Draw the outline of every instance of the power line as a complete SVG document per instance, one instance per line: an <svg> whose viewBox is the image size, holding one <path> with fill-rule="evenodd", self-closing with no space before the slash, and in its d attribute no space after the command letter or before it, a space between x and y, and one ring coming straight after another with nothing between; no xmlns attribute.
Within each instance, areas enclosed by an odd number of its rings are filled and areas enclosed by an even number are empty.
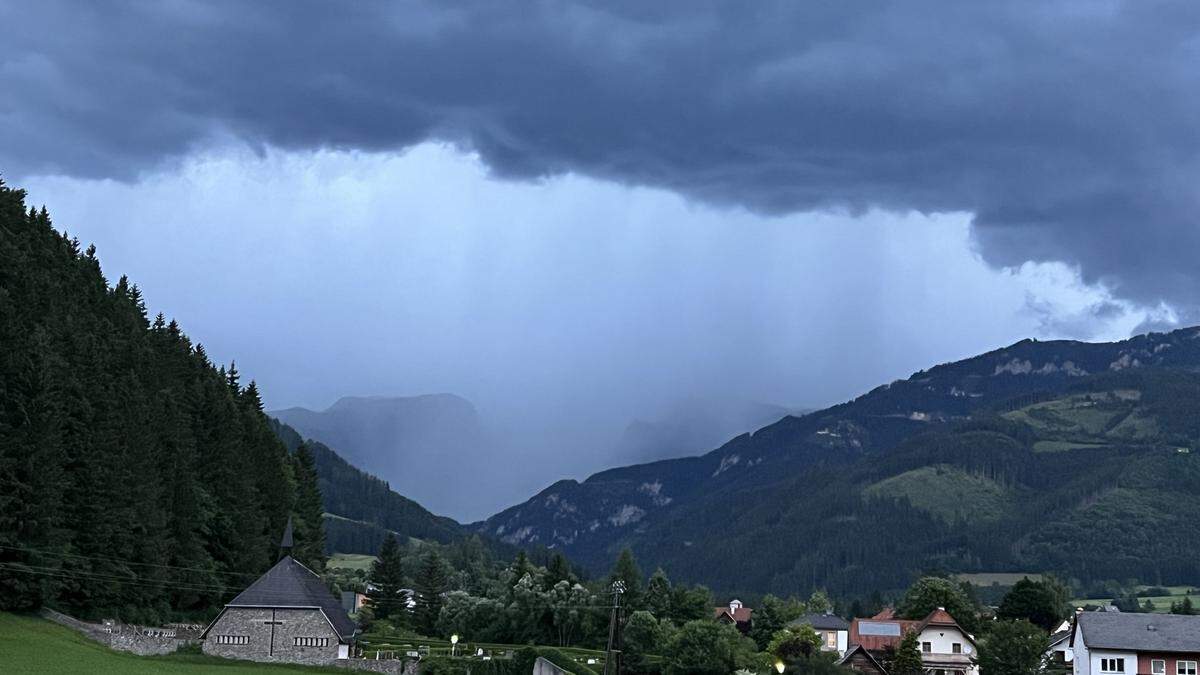
<svg viewBox="0 0 1200 675"><path fill-rule="evenodd" d="M261 577L261 571L256 573L215 570L203 568L187 567L150 563L136 562L118 558L98 556L92 556L40 550L24 547L0 545L0 549L29 552L42 555L91 560L97 560L109 562L115 562L129 565L188 571L209 574L217 574L244 577Z"/></svg>
<svg viewBox="0 0 1200 675"><path fill-rule="evenodd" d="M196 582L147 579L142 577L134 576L126 576L62 568L8 562L0 564L0 568L15 571L26 571L32 573L42 573L112 582L162 586L171 586L189 589L196 589L216 591L226 591L226 587Z"/></svg>

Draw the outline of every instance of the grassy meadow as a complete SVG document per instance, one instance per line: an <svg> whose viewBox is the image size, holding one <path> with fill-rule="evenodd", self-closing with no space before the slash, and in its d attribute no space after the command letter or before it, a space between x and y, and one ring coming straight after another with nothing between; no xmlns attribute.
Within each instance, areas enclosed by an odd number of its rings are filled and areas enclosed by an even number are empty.
<svg viewBox="0 0 1200 675"><path fill-rule="evenodd" d="M34 616L0 613L0 671L8 673L51 674L70 674L86 672L90 675L137 675L143 673L174 675L217 673L221 675L264 675L292 673L346 673L344 669L263 664L214 658L197 654L176 654L167 656L145 657L114 651L70 629Z"/></svg>
<svg viewBox="0 0 1200 675"><path fill-rule="evenodd" d="M328 568L353 570L369 570L376 559L376 556L361 554L334 553L330 557L326 564Z"/></svg>

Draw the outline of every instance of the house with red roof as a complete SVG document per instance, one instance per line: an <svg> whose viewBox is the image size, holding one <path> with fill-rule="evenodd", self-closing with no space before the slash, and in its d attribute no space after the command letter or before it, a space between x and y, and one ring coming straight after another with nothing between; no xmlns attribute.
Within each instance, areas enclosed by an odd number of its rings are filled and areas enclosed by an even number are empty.
<svg viewBox="0 0 1200 675"><path fill-rule="evenodd" d="M740 600L732 599L727 607L718 607L714 608L714 618L718 621L724 623L730 623L736 627L743 633L748 633L752 624L752 609L744 607L743 603Z"/></svg>
<svg viewBox="0 0 1200 675"><path fill-rule="evenodd" d="M896 619L890 609L867 619L855 618L851 624L849 634L849 647L839 663L873 675L879 671L878 664L892 656L907 633L915 632L926 672L930 675L978 675L978 669L972 660L976 653L976 641L940 606L921 620Z"/></svg>

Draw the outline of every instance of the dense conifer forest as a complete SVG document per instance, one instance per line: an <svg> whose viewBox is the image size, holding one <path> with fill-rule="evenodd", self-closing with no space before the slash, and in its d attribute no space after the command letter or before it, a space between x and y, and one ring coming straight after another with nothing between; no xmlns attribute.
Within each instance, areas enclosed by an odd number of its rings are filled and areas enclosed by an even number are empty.
<svg viewBox="0 0 1200 675"><path fill-rule="evenodd" d="M122 276L113 284L103 274L95 248L54 229L48 212L27 207L24 192L0 184L0 609L30 609L45 603L84 617L112 616L128 621L161 621L176 617L201 616L247 584L277 559L279 537L289 516L294 517L299 538L297 553L309 566L321 567L324 551L314 460L310 452L291 455L269 426L255 382L243 383L235 366L214 365L200 343L193 343L174 320L149 316L138 287Z"/></svg>

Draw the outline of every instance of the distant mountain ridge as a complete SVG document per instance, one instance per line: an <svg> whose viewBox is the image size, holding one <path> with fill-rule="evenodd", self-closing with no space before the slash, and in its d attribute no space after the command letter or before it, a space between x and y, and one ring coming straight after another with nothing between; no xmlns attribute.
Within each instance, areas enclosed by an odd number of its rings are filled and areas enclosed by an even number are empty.
<svg viewBox="0 0 1200 675"><path fill-rule="evenodd" d="M558 481L527 501L474 526L509 543L552 546L599 571L620 547L630 544L647 568L662 564L672 576L723 588L785 593L821 586L846 593L899 587L925 566L933 564L960 572L1037 564L1083 578L1110 575L1181 579L1200 570L1168 551L1113 562L1094 552L1073 559L1045 532L1088 532L1088 520L1078 513L1124 490L1146 489L1148 477L1184 483L1173 508L1185 513L1200 505L1200 475L1197 454L1175 450L1195 446L1200 430L1191 430L1186 420L1200 413L1200 330L1192 328L1109 343L1027 340L971 358L933 367L839 405L799 417L787 417L753 433L738 436L706 455L610 469L581 481ZM1039 425L1050 414L1039 408L1057 400L1059 406L1106 406L1136 420L1142 436ZM1037 503L1037 518L1018 508L1006 509L987 526L1008 535L1004 538L973 531L987 506L975 497L990 493L998 504ZM1180 523L1167 506L1139 504L1145 513L1123 527L1181 527L1180 534L1199 535ZM969 495L965 526L922 493ZM1151 404L1138 411L1112 391L1127 389ZM1054 482L1036 478L1035 471L1052 471Z"/></svg>
<svg viewBox="0 0 1200 675"><path fill-rule="evenodd" d="M347 462L384 479L398 491L438 513L456 515L476 509L482 497L476 487L487 469L488 449L475 406L464 398L451 394L430 394L410 397L343 397L322 412L298 407L268 412L270 416L293 428L305 437L318 440L336 449Z"/></svg>
<svg viewBox="0 0 1200 675"><path fill-rule="evenodd" d="M326 512L347 521L364 524L369 532L358 532L364 528L352 527L337 523L327 523L329 549L340 552L366 552L375 550L388 530L404 537L447 543L466 535L465 530L453 519L435 515L416 502L390 489L389 483L356 468L323 443L309 439L308 444L314 457L323 501ZM271 420L272 428L291 453L305 440L295 429L277 420Z"/></svg>
<svg viewBox="0 0 1200 675"><path fill-rule="evenodd" d="M752 402L723 400L699 400L679 403L666 413L652 419L636 419L626 426L612 454L613 465L634 464L690 456L719 445L735 435L759 428L789 415L803 413L798 410L776 405Z"/></svg>

